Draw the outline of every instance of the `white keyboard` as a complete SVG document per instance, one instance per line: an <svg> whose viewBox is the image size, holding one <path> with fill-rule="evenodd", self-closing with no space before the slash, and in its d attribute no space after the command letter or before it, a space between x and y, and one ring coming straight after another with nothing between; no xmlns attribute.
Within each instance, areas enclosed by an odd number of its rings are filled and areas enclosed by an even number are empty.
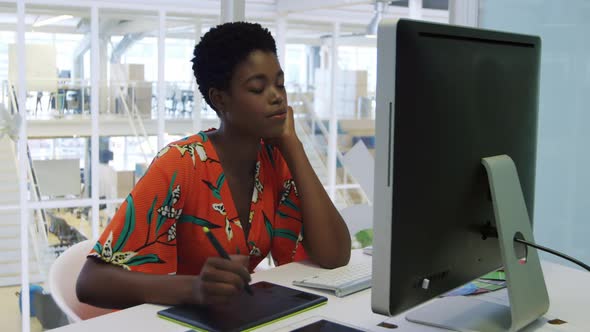
<svg viewBox="0 0 590 332"><path fill-rule="evenodd" d="M330 290L334 291L336 296L341 297L371 287L371 272L372 268L371 261L369 260L364 262L351 264L346 266L330 270L318 271L316 274L307 276L299 280L293 281L293 285L314 288Z"/></svg>

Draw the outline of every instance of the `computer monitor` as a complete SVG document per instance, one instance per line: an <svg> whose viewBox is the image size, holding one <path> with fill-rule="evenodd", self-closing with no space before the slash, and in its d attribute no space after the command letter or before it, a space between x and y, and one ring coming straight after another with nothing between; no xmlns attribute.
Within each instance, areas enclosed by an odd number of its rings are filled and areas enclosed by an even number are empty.
<svg viewBox="0 0 590 332"><path fill-rule="evenodd" d="M532 240L532 223L534 195L540 55L540 38L531 36L401 19L381 21L378 34L376 138L372 307L375 312L393 316L445 293L504 265L507 269L511 307L480 308L476 303L464 303L462 298L445 298L433 302L443 305L422 312L424 317L405 316L410 320L459 330L466 324L473 329L493 330L494 325L500 330L517 329L533 321L548 309L548 298L536 251L515 247L514 236ZM489 311L499 311L507 322L501 322ZM458 316L461 320L470 315L471 322L453 322ZM519 264L519 259L526 256L527 264ZM498 230L499 237L489 236ZM452 312L453 307L460 307L458 312Z"/></svg>

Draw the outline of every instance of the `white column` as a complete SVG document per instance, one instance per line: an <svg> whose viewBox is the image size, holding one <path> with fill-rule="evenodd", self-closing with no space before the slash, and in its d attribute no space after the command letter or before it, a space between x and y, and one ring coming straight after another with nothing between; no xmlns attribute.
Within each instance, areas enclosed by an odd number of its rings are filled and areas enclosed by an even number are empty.
<svg viewBox="0 0 590 332"><path fill-rule="evenodd" d="M129 151L128 146L129 142L128 141L128 136L123 136L124 140L123 150L124 160L123 164L125 169L128 169L129 160L128 155Z"/></svg>
<svg viewBox="0 0 590 332"><path fill-rule="evenodd" d="M166 12L163 10L159 10L158 49L158 95L157 99L158 103L158 114L157 131L158 133L157 152L164 147L165 116L165 97L166 93L165 70L165 49L166 27Z"/></svg>
<svg viewBox="0 0 590 332"><path fill-rule="evenodd" d="M26 81L26 68L25 29L25 0L19 0L17 3L17 34L16 39L18 64L17 71L17 99L19 114L22 120L20 124L18 144L19 181L20 201L20 226L21 266L21 294L22 298L21 307L21 327L23 332L30 332L30 318L29 314L30 308L29 285L29 252L28 229L29 217L27 179L27 138Z"/></svg>
<svg viewBox="0 0 590 332"><path fill-rule="evenodd" d="M415 19L419 20L422 19L423 0L409 0L408 7L409 5L409 15L411 19Z"/></svg>
<svg viewBox="0 0 590 332"><path fill-rule="evenodd" d="M285 69L286 63L286 39L287 25L287 21L285 16L279 16L276 22L276 35L275 37L277 49L277 53L280 65Z"/></svg>
<svg viewBox="0 0 590 332"><path fill-rule="evenodd" d="M199 90L198 85L196 82L196 78L192 74L192 78L195 82L193 94L193 108L192 115L194 133L199 131L202 130L202 126L201 111L203 99ZM195 45L200 41L202 26L201 22L197 18L197 22L195 24Z"/></svg>
<svg viewBox="0 0 590 332"><path fill-rule="evenodd" d="M478 27L479 6L480 0L471 0L467 1L463 0L449 0L449 24L468 26L473 27Z"/></svg>
<svg viewBox="0 0 590 332"><path fill-rule="evenodd" d="M330 63L330 115L329 126L328 149L328 166L328 193L331 199L335 202L336 194L336 189L337 155L337 126L338 122L336 105L337 105L336 87L338 76L338 41L340 33L340 22L333 23Z"/></svg>
<svg viewBox="0 0 590 332"><path fill-rule="evenodd" d="M99 102L100 109L98 109L98 113L114 113L116 109L109 109L116 104L114 102L110 103L109 100L109 95L113 98L115 98L113 84L119 84L122 82L116 82L114 77L110 77L110 82L107 81L109 65L108 46L110 43L110 36L100 36L100 28L97 28L98 42L98 59L103 59L103 61L99 61L99 67L98 76L99 80L102 80L100 87L99 94L100 104ZM100 22L96 23L100 25Z"/></svg>
<svg viewBox="0 0 590 332"><path fill-rule="evenodd" d="M99 183L100 179L99 158L99 129L100 99L101 87L103 83L100 79L106 79L106 76L102 77L100 52L99 27L99 13L97 5L91 6L91 59L91 104L90 108L91 114L91 152L90 156L91 160L90 164L91 170L91 185L92 215L91 223L92 231L92 240L98 239L99 233ZM101 60L106 62L106 58Z"/></svg>
<svg viewBox="0 0 590 332"><path fill-rule="evenodd" d="M220 14L221 23L240 21L245 21L245 0L221 0L221 16Z"/></svg>

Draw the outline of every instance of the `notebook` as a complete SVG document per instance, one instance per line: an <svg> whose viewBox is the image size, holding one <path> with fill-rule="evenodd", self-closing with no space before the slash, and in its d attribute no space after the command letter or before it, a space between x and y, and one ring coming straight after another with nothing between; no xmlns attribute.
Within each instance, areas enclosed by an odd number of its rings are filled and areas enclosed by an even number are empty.
<svg viewBox="0 0 590 332"><path fill-rule="evenodd" d="M243 292L227 306L210 308L186 305L172 307L158 312L159 317L175 322L199 331L248 331L323 305L328 301L326 297L297 290L267 282L259 282L251 285L254 295L252 296Z"/></svg>

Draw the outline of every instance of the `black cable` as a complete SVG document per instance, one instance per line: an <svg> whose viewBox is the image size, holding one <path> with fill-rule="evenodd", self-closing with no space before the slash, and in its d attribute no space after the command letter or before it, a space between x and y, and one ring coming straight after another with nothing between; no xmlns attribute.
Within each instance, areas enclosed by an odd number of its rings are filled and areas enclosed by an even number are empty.
<svg viewBox="0 0 590 332"><path fill-rule="evenodd" d="M560 257L578 265L582 267L588 271L590 271L590 266L589 266L582 262L574 258L549 248L521 239L515 237L515 241L535 248L549 253Z"/></svg>

